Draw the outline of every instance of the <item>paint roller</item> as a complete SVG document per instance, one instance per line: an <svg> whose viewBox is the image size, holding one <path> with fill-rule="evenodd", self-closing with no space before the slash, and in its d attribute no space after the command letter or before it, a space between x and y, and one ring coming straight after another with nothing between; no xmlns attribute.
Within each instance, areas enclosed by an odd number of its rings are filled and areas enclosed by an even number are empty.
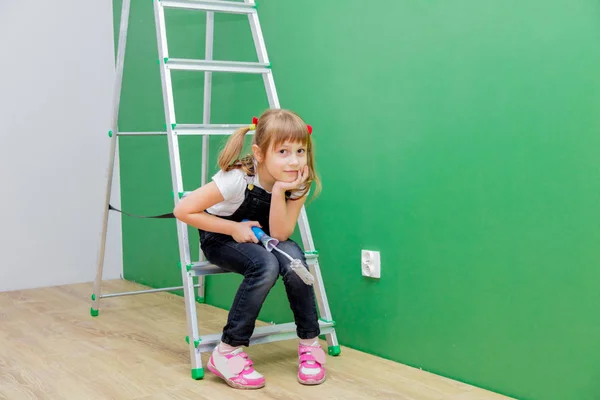
<svg viewBox="0 0 600 400"><path fill-rule="evenodd" d="M259 227L253 226L251 229L259 241L265 248L269 252L275 250L283 255L290 260L290 267L302 280L306 284L311 286L314 282L314 278L312 275L304 265L301 260L295 259L285 252L277 247L279 243L278 239L273 238L268 235ZM248 222L248 219L244 219L243 222Z"/></svg>

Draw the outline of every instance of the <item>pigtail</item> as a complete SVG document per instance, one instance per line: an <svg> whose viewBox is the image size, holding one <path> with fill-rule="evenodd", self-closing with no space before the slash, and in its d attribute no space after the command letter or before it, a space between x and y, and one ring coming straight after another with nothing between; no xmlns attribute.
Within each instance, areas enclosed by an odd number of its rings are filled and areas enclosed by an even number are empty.
<svg viewBox="0 0 600 400"><path fill-rule="evenodd" d="M250 126L246 126L240 128L233 133L228 140L224 148L220 154L218 158L218 165L222 171L228 171L236 167L235 164L239 162L238 158L243 148L246 133L250 130Z"/></svg>

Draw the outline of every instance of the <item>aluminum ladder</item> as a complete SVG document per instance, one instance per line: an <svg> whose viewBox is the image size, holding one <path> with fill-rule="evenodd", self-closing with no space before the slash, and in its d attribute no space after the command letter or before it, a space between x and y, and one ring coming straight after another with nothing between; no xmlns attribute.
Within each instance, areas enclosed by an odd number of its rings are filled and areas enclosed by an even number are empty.
<svg viewBox="0 0 600 400"><path fill-rule="evenodd" d="M241 2L209 0L153 0L166 128L166 132L118 132L118 119L131 0L123 0L122 4L114 89L110 136L111 140L104 213L99 255L90 312L92 316L99 316L99 299L113 297L183 289L187 323L187 340L191 362L191 374L193 379L201 379L205 376L200 354L212 351L220 341L221 333L200 335L197 321L196 302L204 302L204 278L209 275L228 273L217 266L206 261L200 249L198 262L191 260L187 225L176 219L179 254L183 286L118 293L101 294L101 288L109 212L111 208L110 200L117 136L167 135L174 205L188 193L183 188L178 139L178 135L202 135L202 161L201 184L206 184L208 169L208 140L210 135L230 135L238 128L250 124L210 124L211 108L212 72L262 74L270 108L281 108L254 0L245 0ZM170 58L167 45L166 28L164 13L166 8L174 8L206 12L206 37L205 60ZM259 62L216 61L212 59L213 48L214 12L247 15L251 29ZM203 124L178 124L176 120L171 79L171 70L187 70L205 72ZM317 252L314 245L305 208L302 207L298 222L308 266L315 278L314 287L320 315L319 322L322 335L326 337L329 355L337 356L341 353L321 274ZM256 328L250 340L250 346L260 344L297 338L295 322L275 324ZM198 284L194 285L193 277L198 277Z"/></svg>

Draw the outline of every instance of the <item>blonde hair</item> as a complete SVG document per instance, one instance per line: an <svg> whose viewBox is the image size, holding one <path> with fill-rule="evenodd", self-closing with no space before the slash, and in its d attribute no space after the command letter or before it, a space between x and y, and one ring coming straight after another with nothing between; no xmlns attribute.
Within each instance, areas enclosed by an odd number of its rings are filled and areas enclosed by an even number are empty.
<svg viewBox="0 0 600 400"><path fill-rule="evenodd" d="M300 198L308 192L314 181L316 187L312 197L316 197L321 190L321 182L315 171L314 154L313 144L306 123L293 111L282 109L269 109L260 116L256 125L252 143L257 145L265 156L268 154L269 149L287 141L302 143L306 146L308 170L308 177L302 188L294 192L295 198ZM243 148L246 133L251 129L250 125L238 129L229 138L218 158L218 165L222 171L229 171L233 169L241 169L248 175L255 176L255 159L252 153L246 155L240 158L240 154Z"/></svg>

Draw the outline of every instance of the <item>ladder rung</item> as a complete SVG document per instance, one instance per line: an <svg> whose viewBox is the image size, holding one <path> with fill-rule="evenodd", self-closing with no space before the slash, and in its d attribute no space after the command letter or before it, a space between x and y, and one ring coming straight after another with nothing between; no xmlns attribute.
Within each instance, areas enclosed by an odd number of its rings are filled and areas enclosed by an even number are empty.
<svg viewBox="0 0 600 400"><path fill-rule="evenodd" d="M175 287L168 287L153 289L133 291L116 293L103 294L99 294L99 298L108 298L121 296L142 294L153 293L168 291L180 290L184 288L183 286L179 286ZM201 287L200 283L193 286L196 287Z"/></svg>
<svg viewBox="0 0 600 400"><path fill-rule="evenodd" d="M189 70L204 71L221 72L244 73L260 74L270 72L270 64L266 63L229 61L220 61L204 60L190 59L168 58L165 61L165 65L172 70Z"/></svg>
<svg viewBox="0 0 600 400"><path fill-rule="evenodd" d="M225 273L229 273L229 272L207 261L203 261L197 262L192 263L192 268L191 266L190 271L193 276L202 276L218 274Z"/></svg>
<svg viewBox="0 0 600 400"><path fill-rule="evenodd" d="M230 135L234 133L237 129L242 127L246 127L250 124L181 124L176 124L173 130L175 134L182 135ZM248 134L252 134L249 131Z"/></svg>
<svg viewBox="0 0 600 400"><path fill-rule="evenodd" d="M229 135L234 133L239 128L248 126L248 124L176 124L174 131L176 135ZM167 135L167 132L163 131L150 131L148 132L118 132L117 136L156 136ZM250 131L246 134L250 135L254 134L254 131Z"/></svg>
<svg viewBox="0 0 600 400"><path fill-rule="evenodd" d="M297 338L296 325L293 321L289 323L277 324L255 328L252 336L250 339L250 345L254 345ZM196 347L202 352L208 352L213 350L220 340L222 335L221 333L200 336L200 344ZM324 335L333 331L334 322L325 322L319 319L320 331L322 335Z"/></svg>
<svg viewBox="0 0 600 400"><path fill-rule="evenodd" d="M178 8L199 10L220 12L238 14L251 14L256 12L256 5L230 1L214 1L192 0L160 0L161 5L166 8Z"/></svg>
<svg viewBox="0 0 600 400"><path fill-rule="evenodd" d="M166 132L161 132L157 131L155 132L118 132L117 135L120 136L154 136L165 135L168 133Z"/></svg>

